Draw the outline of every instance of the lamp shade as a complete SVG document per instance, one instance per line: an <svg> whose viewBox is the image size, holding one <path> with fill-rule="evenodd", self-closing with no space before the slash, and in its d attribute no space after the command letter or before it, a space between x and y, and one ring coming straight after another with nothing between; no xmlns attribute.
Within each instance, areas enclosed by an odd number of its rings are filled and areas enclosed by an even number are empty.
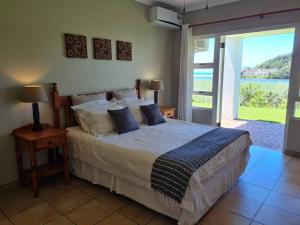
<svg viewBox="0 0 300 225"><path fill-rule="evenodd" d="M44 102L48 101L48 98L44 87L40 85L32 85L30 86L24 86L23 89L21 97L21 101L24 102L29 103L40 102Z"/></svg>
<svg viewBox="0 0 300 225"><path fill-rule="evenodd" d="M150 90L154 90L159 91L157 90L162 90L164 89L163 84L164 83L160 80L151 80L150 86Z"/></svg>

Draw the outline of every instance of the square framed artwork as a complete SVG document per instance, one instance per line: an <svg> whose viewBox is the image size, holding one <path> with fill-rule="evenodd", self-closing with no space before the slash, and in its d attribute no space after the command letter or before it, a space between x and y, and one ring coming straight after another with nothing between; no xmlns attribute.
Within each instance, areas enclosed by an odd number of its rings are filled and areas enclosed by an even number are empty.
<svg viewBox="0 0 300 225"><path fill-rule="evenodd" d="M65 47L66 57L69 58L88 58L87 47L87 40L86 36L80 35L70 34L66 34L64 35L65 41Z"/></svg>
<svg viewBox="0 0 300 225"><path fill-rule="evenodd" d="M95 38L93 38L94 56L95 59L110 60L112 60L112 51L111 40L107 39Z"/></svg>
<svg viewBox="0 0 300 225"><path fill-rule="evenodd" d="M128 42L118 41L116 43L117 47L116 45L117 51L117 60L118 60L132 61L132 43Z"/></svg>

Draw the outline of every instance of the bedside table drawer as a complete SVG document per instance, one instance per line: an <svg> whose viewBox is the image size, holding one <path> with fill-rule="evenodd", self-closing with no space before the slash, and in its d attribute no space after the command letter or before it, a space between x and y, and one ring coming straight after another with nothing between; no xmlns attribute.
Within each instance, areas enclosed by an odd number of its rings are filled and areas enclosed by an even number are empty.
<svg viewBox="0 0 300 225"><path fill-rule="evenodd" d="M164 113L163 111L163 115L167 117L167 118L174 117L174 111L165 111Z"/></svg>
<svg viewBox="0 0 300 225"><path fill-rule="evenodd" d="M65 136L61 135L60 136L56 136L43 139L36 141L36 148L39 149L51 148L65 144Z"/></svg>

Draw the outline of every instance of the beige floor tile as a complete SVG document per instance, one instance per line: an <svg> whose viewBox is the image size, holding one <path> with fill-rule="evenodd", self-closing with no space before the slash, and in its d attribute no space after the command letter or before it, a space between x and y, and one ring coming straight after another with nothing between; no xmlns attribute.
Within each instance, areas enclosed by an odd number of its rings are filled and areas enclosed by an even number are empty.
<svg viewBox="0 0 300 225"><path fill-rule="evenodd" d="M69 191L74 189L74 186L73 186L69 184L65 184L63 180L62 181L54 183L48 182L47 183L40 186L39 195L42 199L49 200L50 200L56 197Z"/></svg>
<svg viewBox="0 0 300 225"><path fill-rule="evenodd" d="M0 221L6 219L5 215L0 211Z"/></svg>
<svg viewBox="0 0 300 225"><path fill-rule="evenodd" d="M55 208L64 213L70 211L79 206L87 202L91 197L83 193L76 189L69 191L49 201L49 205L50 204Z"/></svg>
<svg viewBox="0 0 300 225"><path fill-rule="evenodd" d="M261 207L262 203L252 199L231 193L227 195L217 203L217 206L233 212L250 219L252 219L255 215L259 209Z"/></svg>
<svg viewBox="0 0 300 225"><path fill-rule="evenodd" d="M91 225L103 219L114 212L111 209L107 207L95 200L92 200L81 206L66 214L69 218L77 224L80 225Z"/></svg>
<svg viewBox="0 0 300 225"><path fill-rule="evenodd" d="M265 165L258 164L250 171L256 174L262 175L263 176L270 177L276 179L280 178L281 175L283 171L283 167L273 167L267 164Z"/></svg>
<svg viewBox="0 0 300 225"><path fill-rule="evenodd" d="M155 212L139 204L135 203L132 203L119 210L119 213L133 220L137 223L141 225L147 224L150 221L157 215Z"/></svg>
<svg viewBox="0 0 300 225"><path fill-rule="evenodd" d="M4 219L0 221L0 225L13 225L8 219Z"/></svg>
<svg viewBox="0 0 300 225"><path fill-rule="evenodd" d="M6 215L10 216L20 212L36 205L42 202L42 198L34 198L33 195L32 191L30 186L27 186L23 187L13 187L15 188L5 190L0 193L0 200L1 198L0 205L0 210L2 210Z"/></svg>
<svg viewBox="0 0 300 225"><path fill-rule="evenodd" d="M255 216L254 220L265 225L296 225L300 224L300 217L289 213L285 211L270 206L264 205L259 211L257 215Z"/></svg>
<svg viewBox="0 0 300 225"><path fill-rule="evenodd" d="M273 177L269 177L261 174L256 173L251 170L250 172L241 178L241 180L250 184L251 184L270 190L272 190L277 182L278 179Z"/></svg>
<svg viewBox="0 0 300 225"><path fill-rule="evenodd" d="M242 181L240 181L231 191L230 193L234 195L237 195L246 197L257 201L262 202L266 199L269 192L269 190L253 185Z"/></svg>
<svg viewBox="0 0 300 225"><path fill-rule="evenodd" d="M215 207L209 211L200 221L198 224L199 225L249 225L251 221L251 220L235 214L229 211L216 207Z"/></svg>
<svg viewBox="0 0 300 225"><path fill-rule="evenodd" d="M117 213L115 213L111 215L105 219L95 224L98 225L136 225L136 223L135 223L131 220L130 220L123 216Z"/></svg>
<svg viewBox="0 0 300 225"><path fill-rule="evenodd" d="M12 225L12 224L5 215L1 212L0 213L0 225Z"/></svg>
<svg viewBox="0 0 300 225"><path fill-rule="evenodd" d="M84 185L88 183L89 183L91 182L82 179L78 177L71 175L70 178L70 184L75 187L80 187L78 186Z"/></svg>
<svg viewBox="0 0 300 225"><path fill-rule="evenodd" d="M95 184L88 183L84 183L80 185L76 188L83 192L92 197L97 198L105 197L110 194L110 193L109 189L99 185Z"/></svg>
<svg viewBox="0 0 300 225"><path fill-rule="evenodd" d="M300 181L299 172L289 171L284 171L280 179L280 181L285 181L299 185L300 185Z"/></svg>
<svg viewBox="0 0 300 225"><path fill-rule="evenodd" d="M281 193L286 194L293 196L297 198L300 198L300 183L299 185L294 183L282 180L280 180L276 185L274 189L274 191Z"/></svg>
<svg viewBox="0 0 300 225"><path fill-rule="evenodd" d="M265 203L266 204L286 211L297 215L300 216L300 199L296 198L293 197L288 195L275 192L272 192L268 197Z"/></svg>
<svg viewBox="0 0 300 225"><path fill-rule="evenodd" d="M114 210L118 210L127 205L133 202L124 196L115 194L111 192L109 192L104 196L98 197L97 200L106 206L107 206L113 209Z"/></svg>
<svg viewBox="0 0 300 225"><path fill-rule="evenodd" d="M45 224L46 225L75 225L75 223L74 223L70 220L69 219L62 215L63 216L60 216L56 218L55 219L50 221Z"/></svg>
<svg viewBox="0 0 300 225"><path fill-rule="evenodd" d="M176 225L177 223L178 222L174 219L170 218L166 216L161 215L159 216L158 216L152 219L147 225Z"/></svg>
<svg viewBox="0 0 300 225"><path fill-rule="evenodd" d="M300 160L298 159L293 158L291 161L285 168L286 171L295 172L300 172Z"/></svg>
<svg viewBox="0 0 300 225"><path fill-rule="evenodd" d="M38 205L37 205L11 217L10 218L14 224L19 225L33 225L44 224L44 223L49 221L60 215L60 213L55 209L48 204L46 203L42 203Z"/></svg>

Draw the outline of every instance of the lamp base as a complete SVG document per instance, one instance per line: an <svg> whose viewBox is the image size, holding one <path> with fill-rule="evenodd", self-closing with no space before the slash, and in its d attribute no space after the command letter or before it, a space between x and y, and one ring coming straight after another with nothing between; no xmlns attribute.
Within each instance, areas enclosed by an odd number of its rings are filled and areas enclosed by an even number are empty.
<svg viewBox="0 0 300 225"><path fill-rule="evenodd" d="M39 108L38 103L34 102L36 103L32 103L33 118L34 122L32 129L34 131L42 131L43 129L41 124L40 123Z"/></svg>
<svg viewBox="0 0 300 225"><path fill-rule="evenodd" d="M158 92L156 89L154 92L154 103L157 104L158 102Z"/></svg>

